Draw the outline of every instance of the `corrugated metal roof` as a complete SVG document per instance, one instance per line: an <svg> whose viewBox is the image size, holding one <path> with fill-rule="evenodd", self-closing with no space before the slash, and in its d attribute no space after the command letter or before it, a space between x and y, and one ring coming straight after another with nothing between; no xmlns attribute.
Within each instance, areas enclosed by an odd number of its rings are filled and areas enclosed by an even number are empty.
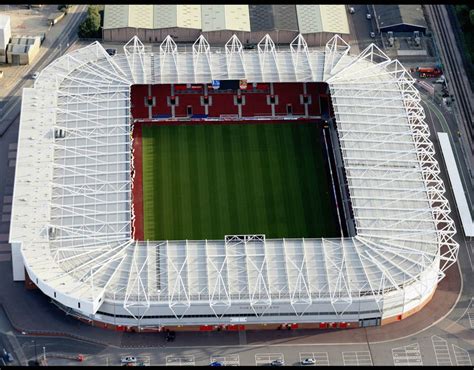
<svg viewBox="0 0 474 370"><path fill-rule="evenodd" d="M129 11L128 5L105 5L104 10L104 23L103 28L106 29L119 28L128 27Z"/></svg>
<svg viewBox="0 0 474 370"><path fill-rule="evenodd" d="M156 29L177 27L199 29L205 32L225 30L236 31L264 31L283 30L298 31L304 34L322 32L345 34L350 33L345 5L227 5L221 4L217 5L105 5L104 29L132 27L137 28Z"/></svg>
<svg viewBox="0 0 474 370"><path fill-rule="evenodd" d="M200 29L201 27L201 5L106 5L104 14L104 29L131 27L137 28L154 29L178 27Z"/></svg>
<svg viewBox="0 0 474 370"><path fill-rule="evenodd" d="M2 14L0 14L0 29L3 29L7 27L7 25L10 25L10 16Z"/></svg>
<svg viewBox="0 0 474 370"><path fill-rule="evenodd" d="M347 17L347 13L344 5L296 5L299 29L302 34L323 32L343 34L350 34Z"/></svg>
<svg viewBox="0 0 474 370"><path fill-rule="evenodd" d="M285 30L298 31L298 22L296 12L296 5L249 5L249 13L251 30L256 32L261 31Z"/></svg>
<svg viewBox="0 0 474 370"><path fill-rule="evenodd" d="M379 22L380 28L388 27L401 24L407 24L427 28L427 24L422 10L421 5L375 5L375 10L379 18Z"/></svg>
<svg viewBox="0 0 474 370"><path fill-rule="evenodd" d="M153 16L154 12L153 9L154 5L129 5L129 9L128 26L136 28L142 28L153 29Z"/></svg>
<svg viewBox="0 0 474 370"><path fill-rule="evenodd" d="M154 29L178 27L185 28L201 29L201 5L154 5L154 14L153 27Z"/></svg>
<svg viewBox="0 0 474 370"><path fill-rule="evenodd" d="M322 24L320 6L318 5L296 5L298 22L300 33L304 34L307 33L323 32L323 28Z"/></svg>
<svg viewBox="0 0 474 370"><path fill-rule="evenodd" d="M244 31L250 31L249 5L201 5L202 27L202 31L206 32L223 30Z"/></svg>
<svg viewBox="0 0 474 370"><path fill-rule="evenodd" d="M344 5L320 5L321 11L321 16L323 27L323 32L335 33L342 34L350 34L346 8Z"/></svg>

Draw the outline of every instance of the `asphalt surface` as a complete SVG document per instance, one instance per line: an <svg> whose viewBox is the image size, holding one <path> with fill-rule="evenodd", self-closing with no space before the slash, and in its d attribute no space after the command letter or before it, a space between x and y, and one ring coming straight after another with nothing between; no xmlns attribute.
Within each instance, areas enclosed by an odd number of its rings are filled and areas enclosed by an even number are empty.
<svg viewBox="0 0 474 370"><path fill-rule="evenodd" d="M63 22L58 24L56 29L53 28L47 35L42 47L48 50L43 55L30 66L30 70L36 71L40 71L65 52L77 39L77 28L86 15L87 5L77 5L77 11L69 14L65 17ZM9 94L2 99L2 108L0 112L0 135L1 137L8 128L20 114L22 89L25 87L32 87L34 82L31 78L29 73L20 79L17 84L13 86ZM51 36L51 33L56 33L60 32L58 37ZM51 43L50 38L54 38Z"/></svg>
<svg viewBox="0 0 474 370"><path fill-rule="evenodd" d="M454 96L454 101L453 105L455 109L458 129L461 134L461 141L465 154L467 165L470 169L469 183L464 185L474 186L474 162L473 131L473 108L474 104L470 85L466 75L461 54L462 51L458 48L445 5L426 5L431 20L431 24L437 40L447 79L447 84L450 94Z"/></svg>
<svg viewBox="0 0 474 370"><path fill-rule="evenodd" d="M459 264L452 267L449 275L439 285L435 298L420 312L400 322L381 327L340 331L333 330L319 331L241 332L177 333L176 342L166 343L162 333L145 335L129 333L120 333L91 327L68 316L51 304L47 298L38 291L26 291L22 282L13 282L8 247L9 207L13 186L15 145L18 135L18 116L0 138L0 206L2 210L0 225L0 301L15 319L15 326L40 328L58 333L69 333L92 338L95 342L59 337L33 336L14 329L4 312L0 309L0 343L15 356L15 364L25 364L43 355L43 347L49 365L119 365L121 356L129 355L138 356L152 365L180 364L197 365L206 365L214 359L242 365L264 365L277 358L284 359L286 365L295 364L305 357L315 357L318 365L462 365L471 366L474 358L474 289L472 285L474 270L474 243L465 239L458 232L457 239L460 244ZM436 131L446 131L443 112L428 100L424 105L429 126L436 149L439 154ZM438 320L433 320L443 303L443 297L449 297L449 301L455 301L457 296L455 279L459 265L463 279L462 292L455 306L447 316ZM86 359L82 362L57 356L74 358L77 354L84 354ZM446 185L445 169L442 158L437 154ZM446 195L454 208L452 193L449 188ZM458 215L454 211L452 216L459 226Z"/></svg>

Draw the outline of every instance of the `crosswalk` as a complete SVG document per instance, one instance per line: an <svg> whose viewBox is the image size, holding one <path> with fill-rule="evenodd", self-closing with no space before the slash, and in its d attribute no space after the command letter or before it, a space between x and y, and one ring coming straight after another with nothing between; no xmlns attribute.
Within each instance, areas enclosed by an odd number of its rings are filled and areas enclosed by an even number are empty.
<svg viewBox="0 0 474 370"><path fill-rule="evenodd" d="M433 334L432 338L432 342L435 354L436 362L438 366L451 366L453 365L449 351L449 347L447 341L440 337Z"/></svg>

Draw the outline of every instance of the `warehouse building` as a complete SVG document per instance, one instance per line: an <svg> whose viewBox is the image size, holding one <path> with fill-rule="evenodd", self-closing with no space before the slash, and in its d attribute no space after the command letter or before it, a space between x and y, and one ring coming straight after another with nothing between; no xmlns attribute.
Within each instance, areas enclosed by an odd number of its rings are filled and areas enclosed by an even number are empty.
<svg viewBox="0 0 474 370"><path fill-rule="evenodd" d="M6 49L11 37L11 25L10 18L8 15L0 14L0 63L5 63L7 62L6 57Z"/></svg>
<svg viewBox="0 0 474 370"><path fill-rule="evenodd" d="M178 43L193 43L201 33L211 44L222 45L234 34L245 44L256 44L268 33L276 43L288 44L300 33L304 34L309 46L318 46L323 45L335 34L345 35L346 39L350 41L346 8L342 5L106 5L104 13L103 41L125 42L135 35L147 42L162 42L168 34Z"/></svg>
<svg viewBox="0 0 474 370"><path fill-rule="evenodd" d="M401 32L405 33L417 31L421 33L426 33L427 25L421 5L387 5L374 5L374 11L378 21L379 32L388 32L390 31L399 33Z"/></svg>
<svg viewBox="0 0 474 370"><path fill-rule="evenodd" d="M37 55L39 51L41 44L41 36L22 36L20 37L13 37L7 47L7 51L6 51L8 63L15 65L26 65L31 63Z"/></svg>

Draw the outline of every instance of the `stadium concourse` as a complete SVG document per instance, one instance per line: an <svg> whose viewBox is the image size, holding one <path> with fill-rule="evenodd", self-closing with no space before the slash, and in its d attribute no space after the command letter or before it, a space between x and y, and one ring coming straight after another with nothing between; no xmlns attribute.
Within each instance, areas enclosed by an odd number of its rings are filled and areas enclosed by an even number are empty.
<svg viewBox="0 0 474 370"><path fill-rule="evenodd" d="M135 37L124 46L124 53L110 57L98 42L60 57L41 72L33 88L24 88L23 95L10 235L14 280L29 280L67 312L85 320L106 323L114 327L211 329L215 327L241 329L264 325L270 329L289 323L302 327L347 327L377 325L399 320L421 309L432 297L447 268L457 261L458 244L452 239L456 231L450 213L424 114L414 82L402 65L372 45L354 57L349 46L336 34L323 49L310 49L300 34L287 50L277 49L267 34L254 50L244 50L236 35L222 48L212 48L201 35L190 51L182 50L167 36L158 53L152 53ZM276 88L283 83L300 83L294 89L309 87L315 82L328 84L334 114L326 118L334 155L347 183L338 184L350 194L354 228L337 238L267 238L263 235L222 235L222 239L137 241L132 236L134 217L132 187L137 168L133 168L130 101L132 85L171 86L198 84L206 86L214 81L245 81ZM231 104L217 100L220 104L204 104L204 113L191 111L170 102L170 109L155 103L152 92L143 113L158 120L178 120L177 112L189 121L197 113L200 120L220 120L220 114L232 114L233 121L245 120L245 104ZM269 94L291 100L291 113L286 103L278 108L276 98L254 104L261 119L275 120L277 111L290 121L310 117L310 102L301 104L301 89L292 96L284 89ZM162 99L174 97L161 88ZM247 103L251 95L240 91Z"/></svg>

